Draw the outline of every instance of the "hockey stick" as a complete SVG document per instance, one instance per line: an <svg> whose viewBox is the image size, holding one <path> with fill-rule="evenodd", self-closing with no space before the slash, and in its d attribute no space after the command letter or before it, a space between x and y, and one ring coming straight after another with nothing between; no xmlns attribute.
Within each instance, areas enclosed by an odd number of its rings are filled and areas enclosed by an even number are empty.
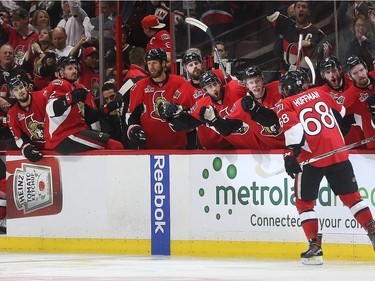
<svg viewBox="0 0 375 281"><path fill-rule="evenodd" d="M362 140L345 146L328 152L322 154L311 158L301 162L300 165L301 167L307 164L315 162L322 159L326 158L335 154L338 153L349 150L356 147L366 144L370 142L375 141L375 136L373 136ZM263 170L260 164L258 164L255 168L255 172L260 176L264 178L266 178L283 173L284 171L285 173L285 169L283 168L279 170L269 173Z"/></svg>
<svg viewBox="0 0 375 281"><path fill-rule="evenodd" d="M302 50L302 46L303 34L299 34L298 47L297 56L296 67L297 71L300 67L300 58Z"/></svg>
<svg viewBox="0 0 375 281"><path fill-rule="evenodd" d="M315 71L313 64L310 58L306 56L305 55L305 60L310 69L312 78L312 84L315 85L316 74Z"/></svg>
<svg viewBox="0 0 375 281"><path fill-rule="evenodd" d="M209 28L209 27L202 22L194 18L189 17L185 17L185 22L198 28L205 32L209 37L213 46L215 54L216 54L218 61L223 73L226 84L228 82L227 78L228 80L227 74L225 70L224 65L217 49L215 41Z"/></svg>
<svg viewBox="0 0 375 281"><path fill-rule="evenodd" d="M296 61L296 65L290 64L289 69L289 71L294 71L299 69L300 65L300 58L302 47L303 34L299 34L298 46L297 53Z"/></svg>

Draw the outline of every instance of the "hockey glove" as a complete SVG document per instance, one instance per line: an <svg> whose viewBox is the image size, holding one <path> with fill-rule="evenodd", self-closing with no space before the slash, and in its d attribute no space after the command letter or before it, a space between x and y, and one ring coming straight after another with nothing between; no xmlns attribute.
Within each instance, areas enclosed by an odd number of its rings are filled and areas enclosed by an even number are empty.
<svg viewBox="0 0 375 281"><path fill-rule="evenodd" d="M103 110L105 114L108 114L113 111L122 107L122 100L114 100L104 105Z"/></svg>
<svg viewBox="0 0 375 281"><path fill-rule="evenodd" d="M372 94L371 96L370 94L366 101L368 105L368 109L371 114L374 115L375 115L375 94Z"/></svg>
<svg viewBox="0 0 375 281"><path fill-rule="evenodd" d="M182 106L178 104L170 102L163 102L158 105L158 110L159 114L162 119L167 120L178 116L183 110Z"/></svg>
<svg viewBox="0 0 375 281"><path fill-rule="evenodd" d="M288 175L293 179L295 178L295 174L302 172L301 166L299 164L297 158L300 152L300 146L292 145L286 147L284 153L283 158L284 156L284 163L285 169Z"/></svg>
<svg viewBox="0 0 375 281"><path fill-rule="evenodd" d="M210 125L214 124L217 119L218 112L217 112L216 108L210 105L211 106L206 107L204 106L200 109L199 114L201 121L202 121L209 124Z"/></svg>
<svg viewBox="0 0 375 281"><path fill-rule="evenodd" d="M78 102L84 102L86 99L88 92L89 91L85 88L79 88L72 90L70 94L71 94L71 100L72 98L71 104L74 104Z"/></svg>
<svg viewBox="0 0 375 281"><path fill-rule="evenodd" d="M259 107L259 105L257 105L255 99L254 101L254 97L250 94L243 97L241 101L241 105L244 111L249 113L258 109Z"/></svg>
<svg viewBox="0 0 375 281"><path fill-rule="evenodd" d="M141 127L142 126L136 125L130 125L127 131L127 136L130 141L134 147L140 147L144 146L146 142L146 138L145 133Z"/></svg>
<svg viewBox="0 0 375 281"><path fill-rule="evenodd" d="M26 158L31 162L36 162L42 159L43 157L43 156L39 149L34 145L30 143L28 143L22 147L22 155Z"/></svg>

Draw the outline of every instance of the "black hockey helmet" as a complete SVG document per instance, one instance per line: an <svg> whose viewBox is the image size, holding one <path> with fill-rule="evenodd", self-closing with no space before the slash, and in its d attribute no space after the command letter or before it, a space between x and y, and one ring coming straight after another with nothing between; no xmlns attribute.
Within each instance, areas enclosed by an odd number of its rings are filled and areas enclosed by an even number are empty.
<svg viewBox="0 0 375 281"><path fill-rule="evenodd" d="M65 66L69 65L74 64L78 65L79 63L78 59L76 57L70 56L66 56L68 57L60 57L56 63L56 67L57 71L62 70L64 70Z"/></svg>
<svg viewBox="0 0 375 281"><path fill-rule="evenodd" d="M324 71L329 69L332 68L336 68L341 72L342 69L340 61L334 56L329 56L321 61L319 65L319 71L322 78L324 79Z"/></svg>
<svg viewBox="0 0 375 281"><path fill-rule="evenodd" d="M12 77L8 82L7 80L7 87L10 92L12 92L15 87L23 85L25 87L29 86L28 85L28 83L21 78L17 76L14 76L16 77Z"/></svg>
<svg viewBox="0 0 375 281"><path fill-rule="evenodd" d="M302 74L298 71L290 71L285 74L285 75L281 76L280 80L279 89L280 94L285 98L291 96L295 95L303 91L304 78Z"/></svg>
<svg viewBox="0 0 375 281"><path fill-rule="evenodd" d="M221 84L221 82L219 78L213 73L209 71L202 73L199 79L200 83L200 87L203 88L208 85L215 82Z"/></svg>
<svg viewBox="0 0 375 281"><path fill-rule="evenodd" d="M309 85L310 83L310 78L308 72L301 68L296 70L297 71L302 75L302 76L304 80L304 82L308 83Z"/></svg>
<svg viewBox="0 0 375 281"><path fill-rule="evenodd" d="M249 78L257 76L261 76L263 79L263 74L259 67L257 66L251 66L242 71L239 71L236 75L237 79L240 80L244 81Z"/></svg>
<svg viewBox="0 0 375 281"><path fill-rule="evenodd" d="M361 64L367 69L368 69L367 65L363 59L357 56L350 56L346 61L346 70L350 77L350 70L354 67L359 64Z"/></svg>
<svg viewBox="0 0 375 281"><path fill-rule="evenodd" d="M182 57L182 61L183 65L185 65L193 61L200 61L198 62L202 63L202 58L198 54L191 52L184 54L183 59Z"/></svg>
<svg viewBox="0 0 375 281"><path fill-rule="evenodd" d="M146 54L146 62L152 60L159 60L160 62L165 61L167 60L167 56L165 50L161 48L156 48L149 50Z"/></svg>

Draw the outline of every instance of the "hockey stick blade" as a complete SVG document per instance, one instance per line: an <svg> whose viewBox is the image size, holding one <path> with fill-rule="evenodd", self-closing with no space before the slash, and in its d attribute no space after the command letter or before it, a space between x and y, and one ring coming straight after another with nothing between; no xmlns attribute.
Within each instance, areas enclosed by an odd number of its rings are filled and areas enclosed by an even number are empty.
<svg viewBox="0 0 375 281"><path fill-rule="evenodd" d="M302 50L302 46L303 34L301 34L303 33L299 34L298 46L297 55L296 65L296 69L297 71L300 67L301 55Z"/></svg>
<svg viewBox="0 0 375 281"><path fill-rule="evenodd" d="M198 28L205 32L209 37L211 41L212 45L220 66L222 70L225 82L227 83L228 81L228 76L225 70L225 68L216 46L216 44L212 34L208 26L206 25L202 22L194 18L189 17L185 17L185 22Z"/></svg>
<svg viewBox="0 0 375 281"><path fill-rule="evenodd" d="M328 157L341 152L346 151L359 146L375 141L375 136L373 136L362 140L345 146L328 152L322 154L312 158L306 160L301 162L300 164L301 168L303 166L317 161ZM285 170L284 168L270 173L263 170L262 166L259 163L255 168L255 172L260 176L263 178L266 178L274 176L282 173L286 171Z"/></svg>
<svg viewBox="0 0 375 281"><path fill-rule="evenodd" d="M206 25L202 22L194 18L188 17L186 17L185 20L185 22L198 28L205 32L207 31L208 27L207 25Z"/></svg>
<svg viewBox="0 0 375 281"><path fill-rule="evenodd" d="M312 62L310 58L306 56L305 59L305 61L310 69L312 78L312 81L311 81L314 86L315 83L316 76L315 69Z"/></svg>
<svg viewBox="0 0 375 281"><path fill-rule="evenodd" d="M122 86L118 92L123 96L126 92L130 90L134 84L134 82L130 79L126 81Z"/></svg>

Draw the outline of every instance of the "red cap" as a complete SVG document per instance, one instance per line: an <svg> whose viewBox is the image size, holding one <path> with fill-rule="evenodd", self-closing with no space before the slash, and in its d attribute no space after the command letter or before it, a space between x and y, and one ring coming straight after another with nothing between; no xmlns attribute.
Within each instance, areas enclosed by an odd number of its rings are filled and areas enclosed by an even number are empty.
<svg viewBox="0 0 375 281"><path fill-rule="evenodd" d="M154 15L148 15L142 19L141 23L144 28L151 28L160 29L165 27L165 25L164 23L160 23L158 18Z"/></svg>
<svg viewBox="0 0 375 281"><path fill-rule="evenodd" d="M97 53L98 55L98 50L94 47L90 47L86 48L83 52L82 57L85 58L90 55L94 53Z"/></svg>

